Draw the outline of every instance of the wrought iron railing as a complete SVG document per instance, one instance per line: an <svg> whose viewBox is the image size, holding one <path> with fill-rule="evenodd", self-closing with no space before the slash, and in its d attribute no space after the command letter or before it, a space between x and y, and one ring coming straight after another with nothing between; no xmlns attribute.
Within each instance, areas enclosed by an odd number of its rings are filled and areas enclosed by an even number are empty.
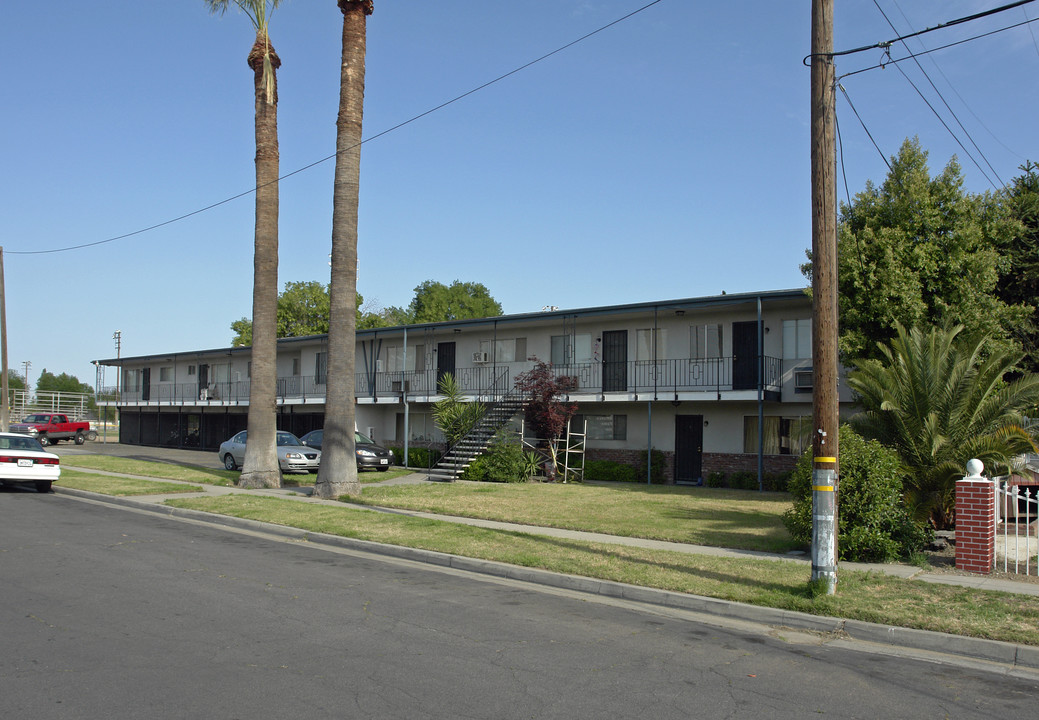
<svg viewBox="0 0 1039 720"><path fill-rule="evenodd" d="M731 358L677 359L612 363L592 362L553 366L555 374L577 378L577 385L573 393L625 393L660 397L683 392L718 392L742 389L756 389L759 366L754 364L734 370L734 362ZM154 383L146 390L140 387L120 390L118 401L99 401L101 405L114 402L137 404L237 404L249 402L250 381L212 382L201 388L197 383ZM356 373L355 392L358 398L378 400L399 401L406 392L409 399L422 401L438 396L438 370L430 369L425 371ZM533 361L493 363L455 368L453 373L459 389L466 394L481 395L504 382L510 386L517 374L533 369ZM324 398L326 392L325 377L307 376L290 376L277 379L277 396L281 402ZM764 357L760 365L763 391L780 391L783 379L783 364L780 358Z"/></svg>

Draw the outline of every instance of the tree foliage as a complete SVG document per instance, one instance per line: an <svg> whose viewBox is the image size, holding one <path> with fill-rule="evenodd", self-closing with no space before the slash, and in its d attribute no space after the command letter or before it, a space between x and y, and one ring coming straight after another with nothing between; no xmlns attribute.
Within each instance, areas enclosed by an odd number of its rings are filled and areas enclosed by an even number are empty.
<svg viewBox="0 0 1039 720"><path fill-rule="evenodd" d="M537 438L547 442L551 460L550 478L554 476L557 459L558 440L566 429L569 421L577 411L577 405L561 399L578 386L577 378L572 376L557 376L551 364L533 357L535 364L533 368L516 376L515 387L526 399L524 410L526 422Z"/></svg>
<svg viewBox="0 0 1039 720"><path fill-rule="evenodd" d="M93 394L93 388L88 384L81 382L76 376L63 373L56 375L44 369L41 373L37 381L36 388L36 392L59 392L82 393Z"/></svg>
<svg viewBox="0 0 1039 720"><path fill-rule="evenodd" d="M277 313L277 334L278 338L326 334L329 329L330 303L328 286L316 281L286 282L284 291L278 296ZM381 327L387 324L378 313L365 309L363 297L357 293L357 328ZM250 346L252 339L252 322L245 317L231 323L231 328L235 335L232 341L232 346Z"/></svg>
<svg viewBox="0 0 1039 720"><path fill-rule="evenodd" d="M916 139L906 141L891 162L891 171L879 188L870 181L848 206L842 203L838 231L838 270L841 355L847 360L877 356L876 343L894 337L896 322L906 326L960 324L990 337L994 346L1010 349L1018 347L1011 332L1032 314L1032 308L1019 300L1009 302L998 296L997 281L1011 266L996 248L1011 242L1017 226L1004 204L991 194L975 195L964 192L961 170L954 158L937 177L930 177L926 154ZM811 278L810 262L801 268Z"/></svg>
<svg viewBox="0 0 1039 720"><path fill-rule="evenodd" d="M839 429L840 465L838 532L838 555L841 560L867 562L884 562L907 557L923 548L930 538L929 528L915 522L902 502L903 470L897 453L876 441L863 439L846 425ZM783 521L794 539L808 546L812 541L812 479L814 459L810 450L800 458L787 486L794 499L794 506L784 514Z"/></svg>
<svg viewBox="0 0 1039 720"><path fill-rule="evenodd" d="M1018 224L1017 231L1009 238L1004 238L998 249L1008 261L1008 267L1004 269L997 287L998 296L1008 305L1031 305L1039 296L1039 166L1027 161L1021 168L1023 174L1012 181L1006 193L1006 203L1010 214ZM1013 328L1015 338L1020 342L1026 352L1022 365L1031 372L1039 371L1039 326L1034 313L1025 321Z"/></svg>
<svg viewBox="0 0 1039 720"><path fill-rule="evenodd" d="M962 327L908 330L896 324L896 338L878 348L882 360L864 359L848 376L848 385L856 392L864 411L851 418L851 425L865 437L877 440L897 451L906 474L905 498L918 517L929 517L937 528L948 527L954 517L954 482L964 475L967 461L976 457L998 474L1006 471L1020 454L1037 451L1033 437L1024 427L1024 416L1039 404L1039 376L1030 373L1006 382L1004 378L1020 359L1021 354L995 344L983 336L962 337ZM842 444L842 475L844 468L844 448Z"/></svg>
<svg viewBox="0 0 1039 720"><path fill-rule="evenodd" d="M441 378L439 384L439 392L443 397L432 405L432 413L434 422L444 435L449 446L452 446L467 435L481 418L484 412L484 404L477 401L467 402L453 375L447 372Z"/></svg>
<svg viewBox="0 0 1039 720"><path fill-rule="evenodd" d="M504 314L502 307L490 294L487 288L481 283L454 281L450 286L431 280L427 280L415 288L415 295L407 308L391 307L386 310L385 315L386 319L393 324L407 324L493 317Z"/></svg>

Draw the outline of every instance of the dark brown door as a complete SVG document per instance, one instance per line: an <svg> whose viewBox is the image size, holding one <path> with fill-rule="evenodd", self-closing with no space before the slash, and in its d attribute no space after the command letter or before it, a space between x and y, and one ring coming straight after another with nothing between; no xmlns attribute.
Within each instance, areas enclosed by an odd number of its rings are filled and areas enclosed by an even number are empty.
<svg viewBox="0 0 1039 720"><path fill-rule="evenodd" d="M627 391L627 331L622 329L617 331L605 331L602 335L602 388L604 392L619 391Z"/></svg>
<svg viewBox="0 0 1039 720"><path fill-rule="evenodd" d="M758 384L758 323L755 321L733 322L733 343L732 386L733 390L755 389Z"/></svg>
<svg viewBox="0 0 1039 720"><path fill-rule="evenodd" d="M141 397L142 401L150 401L150 368L144 368L142 371L142 380Z"/></svg>
<svg viewBox="0 0 1039 720"><path fill-rule="evenodd" d="M456 370L455 360L456 354L456 346L455 342L442 342L437 344L437 388L439 391L440 380L446 374L450 374L454 377Z"/></svg>
<svg viewBox="0 0 1039 720"><path fill-rule="evenodd" d="M678 415L675 419L675 484L701 484L702 474L703 415Z"/></svg>

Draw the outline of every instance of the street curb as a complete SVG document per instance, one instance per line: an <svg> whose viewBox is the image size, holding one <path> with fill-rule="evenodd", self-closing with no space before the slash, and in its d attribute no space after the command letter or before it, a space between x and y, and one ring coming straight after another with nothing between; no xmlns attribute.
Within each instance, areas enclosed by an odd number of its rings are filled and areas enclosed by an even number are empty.
<svg viewBox="0 0 1039 720"><path fill-rule="evenodd" d="M1039 647L910 628L890 626L856 620L848 620L638 586L432 551L302 530L298 528L200 511L155 504L126 497L111 496L74 489L54 486L55 492L107 504L117 505L158 514L244 530L259 531L288 539L354 550L554 588L696 612L768 625L828 634L839 634L858 641L954 655L1003 664L1016 668L1039 669Z"/></svg>

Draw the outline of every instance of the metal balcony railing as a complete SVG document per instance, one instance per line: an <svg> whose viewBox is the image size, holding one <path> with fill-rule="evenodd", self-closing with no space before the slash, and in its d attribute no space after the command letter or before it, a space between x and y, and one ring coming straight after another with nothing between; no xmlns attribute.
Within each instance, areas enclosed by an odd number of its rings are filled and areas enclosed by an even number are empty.
<svg viewBox="0 0 1039 720"><path fill-rule="evenodd" d="M734 359L730 358L674 359L654 361L593 362L554 366L555 374L576 377L577 385L571 394L595 394L622 393L660 397L689 392L718 392L757 388L758 367L755 361L734 370ZM250 383L246 380L212 383L202 388L196 383L152 383L149 388L124 388L116 396L114 388L107 388L103 393L119 400L99 400L99 404L237 404L248 403ZM418 372L362 372L356 374L355 391L359 399L399 401L405 391L410 399L421 401L437 396L438 370L432 369ZM461 392L481 397L504 378L511 379L533 367L532 361L509 363L491 363L454 369L455 380ZM323 401L326 392L325 377L291 376L277 379L277 396L280 402ZM782 359L765 356L760 366L763 391L780 391L782 382Z"/></svg>

